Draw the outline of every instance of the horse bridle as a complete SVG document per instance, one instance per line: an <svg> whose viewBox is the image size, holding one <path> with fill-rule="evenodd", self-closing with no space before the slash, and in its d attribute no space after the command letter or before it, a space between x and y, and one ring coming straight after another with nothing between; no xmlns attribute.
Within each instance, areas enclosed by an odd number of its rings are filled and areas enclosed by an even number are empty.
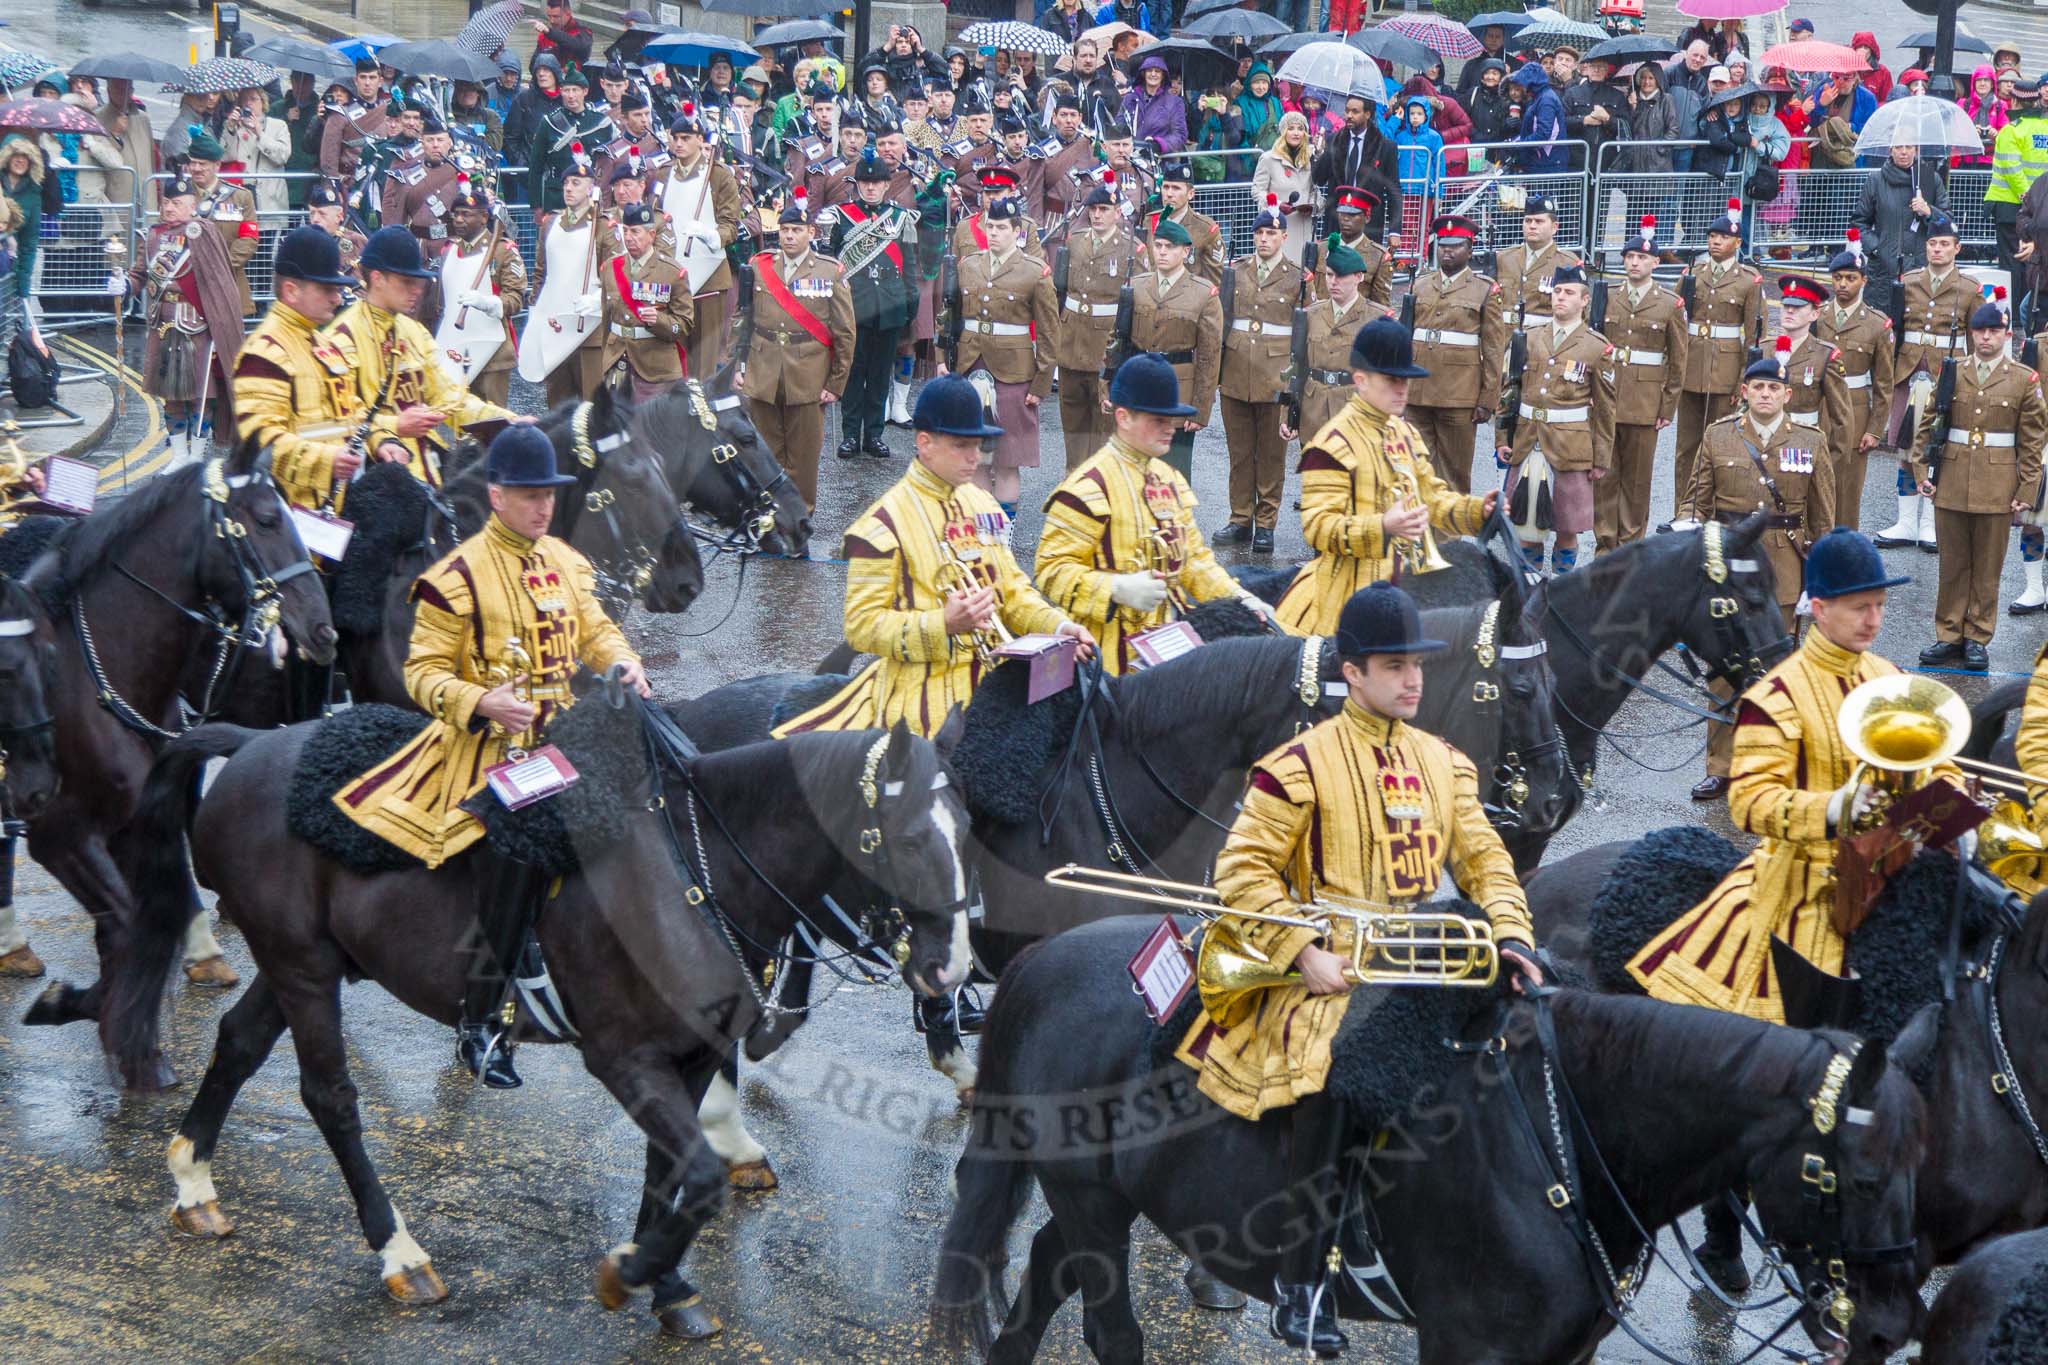
<svg viewBox="0 0 2048 1365"><path fill-rule="evenodd" d="M1471 651L1480 673L1470 689L1470 701L1477 714L1492 716L1504 741L1508 710L1502 703L1503 685L1493 677L1502 664L1537 658L1547 653L1547 644L1540 637L1530 644L1504 645L1496 643L1501 602L1497 598L1486 606ZM1551 736L1529 751L1526 760L1519 750L1503 748L1491 770L1489 791L1481 798L1481 806L1495 830L1519 830L1525 826L1524 808L1530 794L1527 760L1541 761L1564 750L1563 733L1553 724ZM1568 773L1572 767L1567 760L1563 765Z"/></svg>
<svg viewBox="0 0 2048 1365"><path fill-rule="evenodd" d="M579 477L580 503L575 504L564 528L565 537L573 532L578 512L587 511L602 516L614 548L614 555L588 555L598 596L604 604L623 609L647 590L659 561L659 550L638 539L629 541L618 521L614 491L593 487L606 455L635 441L630 432L616 431L591 439L589 428L594 404L588 401L579 403L570 418L572 455L587 475ZM680 513L674 526L684 526Z"/></svg>
<svg viewBox="0 0 2048 1365"><path fill-rule="evenodd" d="M231 490L252 487L269 491L283 507L285 501L269 475L266 458L251 473L226 477L220 458L207 460L201 478L202 502L213 537L225 543L243 601L239 623L234 622L210 594L199 609L189 608L117 561L112 564L116 572L218 638L219 644L195 720L209 721L234 682L244 651L262 648L282 617L282 585L316 571L292 520L284 519L300 556L277 570L264 565L247 542L247 526L227 511ZM151 739L168 740L180 733L153 724L121 696L107 676L82 601L74 594L71 615L97 701L127 727Z"/></svg>
<svg viewBox="0 0 2048 1365"><path fill-rule="evenodd" d="M9 755L8 744L54 729L54 718L45 707L40 717L19 723L0 723L0 783L6 779L6 763ZM0 616L0 638L34 637L36 625L35 619L25 616L16 618ZM43 690L47 694L50 680L42 666L42 659L38 657L35 664L39 672L45 673L45 686Z"/></svg>
<svg viewBox="0 0 2048 1365"><path fill-rule="evenodd" d="M1538 1127L1514 1075L1504 1035L1495 1037L1480 1049L1494 1059L1497 1081L1510 1097L1526 1139L1542 1167L1554 1177L1544 1201L1559 1213L1578 1245L1608 1314L1637 1344L1668 1365L1684 1365L1641 1335L1628 1319L1629 1306L1654 1257L1683 1282L1688 1278L1660 1249L1656 1235L1639 1219L1599 1150L1562 1065L1551 1007L1557 986L1527 986L1544 1077L1549 1134ZM1913 1259L1915 1241L1861 1248L1848 1243L1839 1187L1841 1126L1873 1122L1873 1114L1845 1104L1843 1092L1863 1042L1851 1039L1846 1051L1832 1053L1817 1089L1803 1102L1811 1114L1814 1150L1803 1153L1799 1173L1801 1217L1789 1236L1767 1239L1732 1195L1736 1214L1798 1306L1769 1336L1747 1333L1759 1343L1740 1365L1773 1348L1793 1359L1807 1358L1775 1344L1804 1311L1812 1311L1844 1342L1856 1308L1847 1291L1847 1267ZM1643 1244L1631 1270L1619 1275L1584 1206L1586 1176L1591 1171ZM1683 1236L1677 1240L1697 1284L1710 1289L1723 1305L1737 1312L1747 1311L1713 1286ZM1801 1279L1793 1262L1809 1266L1813 1273ZM1769 1309L1779 1299L1747 1309Z"/></svg>

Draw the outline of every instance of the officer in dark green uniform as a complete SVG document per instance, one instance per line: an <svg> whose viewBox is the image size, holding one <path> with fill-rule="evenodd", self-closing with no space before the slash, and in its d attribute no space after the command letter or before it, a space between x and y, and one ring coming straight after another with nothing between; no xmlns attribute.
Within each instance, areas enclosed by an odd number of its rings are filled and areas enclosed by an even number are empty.
<svg viewBox="0 0 2048 1365"><path fill-rule="evenodd" d="M558 106L543 117L531 145L528 179L529 199L536 213L562 210L561 181L579 151L593 158L600 147L612 140L612 127L606 116L586 107L588 79L579 68L571 66L562 77Z"/></svg>
<svg viewBox="0 0 2048 1365"><path fill-rule="evenodd" d="M839 260L852 293L856 326L852 368L841 404L842 440L836 453L844 460L862 454L887 459L892 453L884 440L891 375L900 333L910 320L917 234L909 213L885 197L895 170L866 147L855 171L856 198L824 212L830 223L827 253Z"/></svg>

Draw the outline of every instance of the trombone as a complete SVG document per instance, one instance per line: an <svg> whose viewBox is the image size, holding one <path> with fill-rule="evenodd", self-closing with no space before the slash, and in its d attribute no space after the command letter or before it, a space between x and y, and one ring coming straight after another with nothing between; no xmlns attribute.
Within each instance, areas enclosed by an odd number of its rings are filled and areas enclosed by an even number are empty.
<svg viewBox="0 0 2048 1365"><path fill-rule="evenodd" d="M1226 906L1215 888L1069 864L1044 874L1046 883L1075 891L1163 905L1207 922L1197 949L1196 982L1205 1009L1220 1027L1229 1028L1249 1013L1255 992L1300 983L1299 973L1282 970L1237 934L1226 918L1332 932L1342 923L1351 928L1346 978L1357 985L1489 987L1497 981L1499 962L1491 924L1451 911L1431 911L1403 905L1317 896L1299 906L1300 914L1237 911Z"/></svg>
<svg viewBox="0 0 2048 1365"><path fill-rule="evenodd" d="M934 574L934 587L942 597L956 593L965 594L975 591L981 586L976 580L968 563L961 558L951 543L942 534L939 538L940 562ZM1014 637L1002 622L999 608L991 613L990 625L973 629L971 636L977 660L984 671L994 668L998 662L997 651L1013 642Z"/></svg>

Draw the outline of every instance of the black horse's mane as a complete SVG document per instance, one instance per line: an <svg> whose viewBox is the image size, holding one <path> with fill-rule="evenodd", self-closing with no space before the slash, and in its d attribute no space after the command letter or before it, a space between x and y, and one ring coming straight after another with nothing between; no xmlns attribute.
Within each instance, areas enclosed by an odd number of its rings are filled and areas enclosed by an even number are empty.
<svg viewBox="0 0 2048 1365"><path fill-rule="evenodd" d="M703 754L693 764L708 776L741 778L757 791L782 793L785 804L810 804L818 827L830 831L834 826L824 815L863 808L859 782L868 750L884 732L878 730L811 731L781 740L768 740ZM891 745L898 758L918 746Z"/></svg>
<svg viewBox="0 0 2048 1365"><path fill-rule="evenodd" d="M1192 715L1216 710L1220 698L1237 697L1235 713L1242 714L1256 694L1287 696L1294 691L1301 639L1287 636L1256 636L1219 639L1166 664L1122 675L1113 682L1120 728L1135 742L1186 730Z"/></svg>
<svg viewBox="0 0 2048 1365"><path fill-rule="evenodd" d="M147 482L110 508L90 516L59 533L52 546L60 589L52 595L65 600L112 567L114 558L161 521L179 499L188 499L196 511L204 466L196 464Z"/></svg>

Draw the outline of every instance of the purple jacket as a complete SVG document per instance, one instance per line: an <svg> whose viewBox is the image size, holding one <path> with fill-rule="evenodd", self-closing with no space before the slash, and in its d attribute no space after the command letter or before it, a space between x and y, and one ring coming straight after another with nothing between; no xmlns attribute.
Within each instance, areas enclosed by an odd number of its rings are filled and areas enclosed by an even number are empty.
<svg viewBox="0 0 2048 1365"><path fill-rule="evenodd" d="M1123 116L1130 123L1136 140L1150 143L1162 154L1178 151L1188 143L1187 109L1184 100L1165 84L1157 96L1148 96L1143 89L1144 72L1151 67L1166 72L1166 63L1162 57L1148 56L1141 59L1133 76L1133 88L1126 94L1122 108Z"/></svg>

